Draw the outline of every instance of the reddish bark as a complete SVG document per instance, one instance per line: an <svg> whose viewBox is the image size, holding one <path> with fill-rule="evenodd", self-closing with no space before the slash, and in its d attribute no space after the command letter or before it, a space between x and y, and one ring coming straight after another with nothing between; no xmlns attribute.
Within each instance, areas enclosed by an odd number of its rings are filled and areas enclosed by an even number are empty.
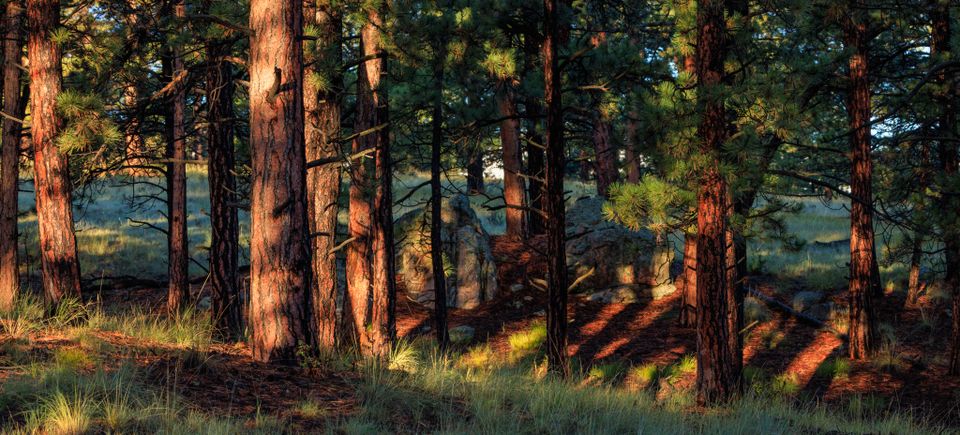
<svg viewBox="0 0 960 435"><path fill-rule="evenodd" d="M243 328L242 304L240 297L240 280L238 272L239 226L237 211L234 204L238 201L236 193L237 188L234 173L234 90L232 65L224 58L230 54L230 46L221 41L207 41L207 54L206 87L208 131L208 173L210 200L211 242L209 258L212 307L216 328L225 338L238 338L242 336Z"/></svg>
<svg viewBox="0 0 960 435"><path fill-rule="evenodd" d="M12 309L20 288L19 273L17 216L18 210L18 200L19 155L21 124L4 117L2 124L2 153L0 153L0 311ZM10 114L18 114L21 103L20 69L18 65L22 55L22 7L15 2L7 2L3 26L6 31L3 46L3 112Z"/></svg>
<svg viewBox="0 0 960 435"><path fill-rule="evenodd" d="M57 98L62 88L62 53L58 44L52 39L60 19L60 6L58 0L28 0L27 5L28 55L29 60L30 90L31 135L34 154L35 183L44 294L47 302L56 306L63 298L80 296L80 275L72 208L72 184L70 179L68 156L61 153L55 141L62 128L62 121L56 110Z"/></svg>
<svg viewBox="0 0 960 435"><path fill-rule="evenodd" d="M302 3L294 0L252 0L250 10L250 26L252 33L250 40L250 140L253 170L251 188L251 278L250 301L251 347L254 358L261 361L293 360L299 347L311 344L311 328L309 228L307 221L303 102Z"/></svg>
<svg viewBox="0 0 960 435"><path fill-rule="evenodd" d="M686 233L684 239L683 272L683 286L681 289L681 306L679 316L679 325L685 327L696 327L697 299L697 282L696 278L697 270L697 238L695 233Z"/></svg>
<svg viewBox="0 0 960 435"><path fill-rule="evenodd" d="M548 303L546 312L547 322L547 354L549 370L566 375L570 374L566 350L567 338L567 274L565 253L565 206L563 189L564 167L564 138L561 81L558 58L558 47L560 36L559 14L557 0L544 0L545 17L544 22L545 34L543 50L546 117L546 195L544 203L547 220L547 252L551 253L548 259L548 272L547 281Z"/></svg>
<svg viewBox="0 0 960 435"><path fill-rule="evenodd" d="M592 123L592 132L595 157L595 164L594 168L596 176L596 184L598 195L603 197L607 197L609 188L612 184L618 181L619 175L617 165L617 151L611 142L611 126L601 113L597 112L594 116Z"/></svg>
<svg viewBox="0 0 960 435"><path fill-rule="evenodd" d="M306 80L304 84L306 155L308 161L323 159L337 159L339 148L343 78L340 71L342 52L341 44L342 18L337 2L329 0L307 1L305 19L317 27L319 32L312 61L315 71L327 79L331 85L326 89L317 89L312 80ZM337 293L337 277L336 256L334 251L341 177L339 164L328 164L307 170L307 178L313 274L312 297L317 344L322 347L332 348L338 344Z"/></svg>
<svg viewBox="0 0 960 435"><path fill-rule="evenodd" d="M701 139L700 153L714 157L701 170L698 189L697 304L697 335L698 339L697 366L697 402L702 405L726 401L737 394L740 382L739 364L733 361L728 346L731 335L735 333L727 319L729 303L727 265L727 212L729 204L727 183L719 164L720 151L729 134L725 105L721 96L710 88L722 86L727 47L727 34L724 11L726 2L720 0L706 0L698 3L697 24L696 69L699 89L698 104L704 111L697 135Z"/></svg>
<svg viewBox="0 0 960 435"><path fill-rule="evenodd" d="M168 229L168 290L167 309L171 312L182 310L189 304L190 295L189 280L189 258L186 215L186 145L185 118L186 88L180 80L175 86L170 99L165 121L167 146L166 155L168 160L166 176L167 183ZM168 79L175 82L181 75L186 73L180 47L174 47L168 55L169 59L164 59ZM175 23L180 23L185 15L185 6L182 0L177 0L173 6L173 11L176 18Z"/></svg>
<svg viewBox="0 0 960 435"><path fill-rule="evenodd" d="M851 250L849 292L850 296L849 323L849 355L851 359L863 359L869 356L876 350L879 343L876 328L876 315L874 310L872 288L874 281L874 231L872 221L872 162L870 154L870 93L867 42L866 5L858 0L849 2L849 17L843 25L844 42L852 52L849 62L849 87L847 99L848 122L851 130L851 195L859 199L851 203Z"/></svg>
<svg viewBox="0 0 960 435"><path fill-rule="evenodd" d="M496 96L499 115L504 118L500 125L500 137L502 149L503 171L503 192L505 205L506 227L505 236L514 240L521 240L525 238L525 219L526 211L522 208L526 206L524 181L521 175L521 160L519 140L519 124L515 93L509 83L502 81L498 84Z"/></svg>
<svg viewBox="0 0 960 435"><path fill-rule="evenodd" d="M636 114L631 113L626 124L626 137L627 143L625 153L627 182L632 183L640 183L640 171L639 156L637 152L638 146L637 140L638 128L636 119Z"/></svg>

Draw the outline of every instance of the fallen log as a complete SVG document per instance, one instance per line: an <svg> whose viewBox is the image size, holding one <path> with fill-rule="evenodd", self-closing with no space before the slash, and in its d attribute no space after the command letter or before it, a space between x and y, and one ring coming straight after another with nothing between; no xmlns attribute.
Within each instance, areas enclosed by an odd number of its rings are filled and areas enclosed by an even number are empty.
<svg viewBox="0 0 960 435"><path fill-rule="evenodd" d="M753 296L771 308L792 316L802 322L818 328L823 328L835 333L840 334L838 331L825 322L813 317L795 310L793 308L777 299L766 295L754 288L747 289L749 295Z"/></svg>

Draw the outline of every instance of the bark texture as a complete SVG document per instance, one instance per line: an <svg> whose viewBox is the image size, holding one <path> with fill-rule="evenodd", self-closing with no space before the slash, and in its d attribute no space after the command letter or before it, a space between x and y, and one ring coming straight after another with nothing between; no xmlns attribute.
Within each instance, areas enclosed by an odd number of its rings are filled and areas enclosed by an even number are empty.
<svg viewBox="0 0 960 435"><path fill-rule="evenodd" d="M72 185L70 177L68 157L59 150L56 140L62 129L62 120L56 110L57 98L62 88L62 53L58 44L52 39L53 33L59 26L60 14L59 0L28 0L27 7L28 49L30 84L31 136L34 154L35 183L44 294L48 305L56 305L65 297L80 297L80 275L72 207Z"/></svg>
<svg viewBox="0 0 960 435"><path fill-rule="evenodd" d="M595 111L592 122L592 133L595 156L595 162L594 169L596 177L597 194L605 198L608 197L608 192L609 188L613 183L617 182L619 177L617 165L617 151L611 141L611 126L608 120L599 111Z"/></svg>
<svg viewBox="0 0 960 435"><path fill-rule="evenodd" d="M190 297L189 278L189 257L187 233L186 196L186 141L185 120L186 88L179 78L186 73L181 47L173 47L166 63L170 74L169 79L177 82L173 89L165 119L167 148L166 156L169 161L166 168L168 219L168 289L167 308L171 313L181 310L189 304ZM178 0L173 4L174 24L179 25L185 16L185 5L182 0Z"/></svg>
<svg viewBox="0 0 960 435"><path fill-rule="evenodd" d="M253 170L251 192L251 278L250 300L251 346L255 359L262 361L288 361L294 358L298 347L311 345L310 260L307 217L302 76L302 3L294 0L252 0L250 12L250 27L253 32L250 41L250 139Z"/></svg>
<svg viewBox="0 0 960 435"><path fill-rule="evenodd" d="M504 194L506 225L505 236L514 240L522 240L526 238L525 212L523 208L526 204L525 197L526 193L524 181L522 177L521 157L519 139L519 122L515 94L510 83L499 81L496 97L499 114L503 119L500 123L500 136L502 151L503 171L503 196Z"/></svg>
<svg viewBox="0 0 960 435"><path fill-rule="evenodd" d="M443 263L442 228L442 210L441 169L442 146L444 141L443 122L443 93L446 53L446 40L440 36L435 44L437 51L435 55L433 70L435 91L432 118L431 168L431 208L430 231L431 266L434 277L441 277L440 279L434 278L434 316L437 342L441 353L445 350L449 343L449 334L447 326L447 294L445 274ZM506 168L504 182L506 187ZM509 233L509 216L508 218L508 235Z"/></svg>
<svg viewBox="0 0 960 435"><path fill-rule="evenodd" d="M325 89L318 89L313 80L306 80L304 84L306 155L307 161L321 160L334 161L339 154L343 77L340 71L342 54L342 16L337 0L316 0L307 3L305 19L318 29L318 38L312 54L313 72L326 79L329 84ZM311 293L314 310L317 345L326 348L332 348L339 344L337 309L337 275L336 256L334 251L337 226L338 202L342 172L338 162L309 169L307 173L308 210L310 222L313 280Z"/></svg>
<svg viewBox="0 0 960 435"><path fill-rule="evenodd" d="M679 315L679 324L684 327L695 327L697 315L697 238L695 233L687 233L684 237L683 270L683 286L681 290L681 307Z"/></svg>
<svg viewBox="0 0 960 435"><path fill-rule="evenodd" d="M0 311L12 309L20 288L18 249L17 207L19 168L20 124L5 117L2 122L2 151L0 151ZM20 64L22 52L22 9L18 2L7 2L2 28L6 29L3 45L3 60L4 58L2 93L4 113L18 114L21 105Z"/></svg>

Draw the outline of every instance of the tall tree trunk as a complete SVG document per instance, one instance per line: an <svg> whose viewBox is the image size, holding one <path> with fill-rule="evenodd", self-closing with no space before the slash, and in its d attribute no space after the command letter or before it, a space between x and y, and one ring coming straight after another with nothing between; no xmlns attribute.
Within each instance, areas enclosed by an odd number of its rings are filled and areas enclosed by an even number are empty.
<svg viewBox="0 0 960 435"><path fill-rule="evenodd" d="M341 70L342 48L342 14L339 2L331 0L312 0L307 3L305 20L319 29L314 51L310 56L315 73L326 79L329 84L326 89L318 89L313 80L306 80L304 84L306 155L308 161L323 160L335 160L339 154L343 76ZM337 164L326 164L308 170L307 177L311 240L313 280L312 287L312 301L314 309L317 345L330 349L338 344L337 295L338 291L336 257L334 252L341 178L341 167Z"/></svg>
<svg viewBox="0 0 960 435"><path fill-rule="evenodd" d="M528 177L527 191L528 205L531 210L525 213L527 217L527 236L534 236L543 234L545 230L545 224L543 216L538 212L544 210L543 199L545 172L545 162L544 141L539 127L543 113L541 101L531 96L525 99L524 104L528 121L527 140L524 148L527 156L526 173ZM525 36L524 44L525 58L529 64L528 67L533 70L536 66L536 62L542 53L540 35L529 34Z"/></svg>
<svg viewBox="0 0 960 435"><path fill-rule="evenodd" d="M608 197L609 186L618 181L619 176L617 165L617 151L611 142L611 125L599 111L595 110L592 122L592 132L595 157L595 162L596 184L598 195L605 198Z"/></svg>
<svg viewBox="0 0 960 435"><path fill-rule="evenodd" d="M59 0L27 0L28 53L30 81L31 121L31 135L34 152L35 185L44 293L46 301L52 306L57 304L65 297L80 297L80 274L72 208L72 184L70 179L68 157L59 150L55 140L62 130L62 121L56 110L57 98L62 88L62 53L59 45L53 39L53 35L59 26L60 14Z"/></svg>
<svg viewBox="0 0 960 435"><path fill-rule="evenodd" d="M138 113L134 113L138 103L140 89L138 84L133 83L125 86L123 96L123 104L126 110L131 111L124 130L125 154L125 164L127 167L126 174L133 176L139 176L146 175L147 155L146 143L141 132L141 121Z"/></svg>
<svg viewBox="0 0 960 435"><path fill-rule="evenodd" d="M0 152L0 312L12 309L20 288L18 250L18 229L17 225L18 199L19 155L21 124L5 117L2 122L2 152ZM3 112L10 114L18 114L21 103L20 64L22 52L22 9L18 2L7 2L3 26L6 35L3 44Z"/></svg>
<svg viewBox="0 0 960 435"><path fill-rule="evenodd" d="M684 279L681 294L679 321L680 326L685 327L696 327L697 301L697 238L695 233L686 233L684 237L683 274Z"/></svg>
<svg viewBox="0 0 960 435"><path fill-rule="evenodd" d="M186 88L181 76L186 74L180 47L173 47L167 61L170 81L179 81L174 87L165 120L167 149L166 156L169 161L167 165L168 247L168 291L167 308L171 313L181 310L189 304L190 297L189 278L189 258L186 215L186 151L185 108ZM185 6L182 0L175 0L173 7L176 25L180 24L185 16Z"/></svg>
<svg viewBox="0 0 960 435"><path fill-rule="evenodd" d="M727 282L727 232L728 186L719 164L721 148L728 138L729 127L723 98L713 88L723 86L727 42L724 1L720 0L706 0L698 3L697 26L696 66L698 82L698 105L703 111L703 117L697 133L701 141L701 153L713 157L701 171L698 189L697 304L697 334L698 338L697 369L697 401L702 405L726 401L738 393L740 375L738 369L740 365L732 361L728 346L731 334L735 334L727 320L729 300Z"/></svg>
<svg viewBox="0 0 960 435"><path fill-rule="evenodd" d="M640 170L638 148L638 125L635 112L630 114L626 124L626 140L625 161L627 182L632 183L639 183L641 178L640 174Z"/></svg>
<svg viewBox="0 0 960 435"><path fill-rule="evenodd" d="M307 220L303 98L302 3L294 0L252 0L250 10L250 26L252 33L250 40L250 142L252 158L251 213L251 280L250 299L251 347L254 358L261 361L293 360L298 347L311 344L311 325L309 227Z"/></svg>
<svg viewBox="0 0 960 435"><path fill-rule="evenodd" d="M239 235L239 225L237 211L233 203L237 202L236 192L237 188L234 173L234 97L233 70L231 64L225 58L231 54L231 44L218 40L207 41L206 96L207 100L208 142L209 161L207 165L210 199L211 242L209 260L213 312L216 327L225 338L241 338L243 330L242 305L239 292L240 284L238 269Z"/></svg>
<svg viewBox="0 0 960 435"><path fill-rule="evenodd" d="M383 126L373 137L375 172L376 181L372 208L373 222L371 227L372 289L371 323L368 328L371 332L371 354L385 358L389 353L396 334L395 325L396 279L392 208L393 204L392 185L393 164L390 152L388 96L383 77L386 73L386 55L381 42L384 25L384 10L368 9L368 22L362 30L363 47L375 59L364 63L365 73L362 77L369 87L370 106L373 111L368 118L371 126Z"/></svg>
<svg viewBox="0 0 960 435"><path fill-rule="evenodd" d="M877 348L878 340L872 290L874 282L874 230L872 222L872 163L870 153L870 93L867 42L866 5L860 0L853 0L849 2L848 20L842 25L846 45L852 52L849 62L849 89L847 99L848 120L851 131L851 195L856 198L851 205L851 250L849 291L850 295L849 324L849 355L851 359L862 359L871 355Z"/></svg>
<svg viewBox="0 0 960 435"><path fill-rule="evenodd" d="M483 153L482 150L478 149L468 156L467 168L467 190L469 194L485 193Z"/></svg>
<svg viewBox="0 0 960 435"><path fill-rule="evenodd" d="M525 217L527 213L524 209L526 205L524 180L521 175L521 157L519 141L519 124L515 93L510 83L502 80L498 84L496 96L497 104L500 116L504 118L500 123L500 137L502 149L503 171L503 193L505 205L506 227L505 236L514 240L525 240Z"/></svg>
<svg viewBox="0 0 960 435"><path fill-rule="evenodd" d="M431 218L430 223L431 259L434 287L434 317L438 347L442 353L447 348L449 341L449 334L447 326L447 292L443 262L442 219L441 160L442 145L444 141L443 126L443 107L444 65L446 58L446 40L442 37L438 37L435 46L437 51L434 56L433 74L435 94L433 104L432 125L431 162ZM504 173L504 194L506 199L507 169ZM511 210L507 208L508 226L507 234L510 234L509 214ZM503 131L500 138L503 139Z"/></svg>
<svg viewBox="0 0 960 435"><path fill-rule="evenodd" d="M560 36L558 0L544 0L545 17L544 22L545 35L543 48L546 118L546 196L544 203L547 216L548 288L547 325L547 348L548 366L551 371L568 375L569 371L566 348L567 340L567 276L565 252L565 206L563 186L564 170L564 137L561 80L558 58L558 47Z"/></svg>
<svg viewBox="0 0 960 435"><path fill-rule="evenodd" d="M956 193L947 193L945 197L945 216L942 221L946 269L944 279L945 285L952 295L952 316L951 347L948 364L948 372L951 376L960 374L960 229L955 222L957 210L960 210L960 199ZM938 153L945 182L950 183L956 179L959 163L956 124L956 103L953 97L957 85L953 75L949 76L944 72L940 72L935 79L943 89L937 97L941 108L939 123L940 137ZM950 59L952 32L950 12L948 2L937 1L932 3L932 53L943 59Z"/></svg>

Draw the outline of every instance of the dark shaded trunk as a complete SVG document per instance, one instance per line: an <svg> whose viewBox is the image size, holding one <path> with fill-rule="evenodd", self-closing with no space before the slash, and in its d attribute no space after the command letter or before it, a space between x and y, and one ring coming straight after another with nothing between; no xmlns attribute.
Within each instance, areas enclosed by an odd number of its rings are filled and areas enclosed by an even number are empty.
<svg viewBox="0 0 960 435"><path fill-rule="evenodd" d="M727 401L738 393L740 382L739 363L733 361L728 346L731 335L736 333L728 321L729 308L727 247L728 243L728 185L719 163L721 149L728 137L729 131L724 102L715 88L723 85L727 43L724 1L719 0L706 0L698 3L697 24L696 68L698 83L698 105L703 112L698 132L701 153L712 157L700 171L698 191L697 270L697 402L704 405Z"/></svg>
<svg viewBox="0 0 960 435"><path fill-rule="evenodd" d="M523 209L526 205L525 194L525 185L521 172L521 157L519 141L519 124L515 93L510 84L504 81L499 81L496 96L499 115L505 119L500 122L500 137L502 150L503 170L503 195L506 208L505 213L506 227L505 236L514 240L522 240L526 238L525 217L528 213Z"/></svg>
<svg viewBox="0 0 960 435"><path fill-rule="evenodd" d="M467 188L468 194L485 193L484 174L484 167L482 150L473 150L473 154L470 155L467 164Z"/></svg>
<svg viewBox="0 0 960 435"><path fill-rule="evenodd" d="M729 333L726 346L729 354L729 360L733 372L738 373L742 372L743 350L743 340L740 331L744 328L743 317L743 308L744 294L741 280L743 277L737 263L737 242L743 239L732 223L734 209L732 189L728 183L727 205L726 210L727 225L725 237L726 251L725 255L726 267L727 311L726 320Z"/></svg>
<svg viewBox="0 0 960 435"><path fill-rule="evenodd" d="M207 102L208 144L209 161L207 166L210 196L211 243L209 261L212 308L216 328L223 337L233 340L242 337L243 329L242 305L240 297L240 283L238 269L239 237L239 225L237 211L234 205L238 200L236 193L237 187L234 172L235 158L233 141L234 137L234 89L232 65L224 58L231 54L231 46L222 41L207 41L207 65L205 82Z"/></svg>
<svg viewBox="0 0 960 435"><path fill-rule="evenodd" d="M595 157L595 163L594 168L596 175L596 184L598 195L605 198L608 197L609 186L618 181L619 177L617 165L617 151L611 142L611 126L601 113L595 111L592 123L592 132Z"/></svg>
<svg viewBox="0 0 960 435"><path fill-rule="evenodd" d="M306 155L307 161L326 159L334 161L339 154L343 76L341 71L342 53L342 17L339 3L331 0L315 0L307 3L305 21L317 27L318 35L313 52L309 56L314 71L326 79L330 85L325 89L318 89L312 80L305 80L304 87ZM338 336L337 297L338 290L335 245L341 177L341 168L338 162L309 169L306 177L308 192L308 210L310 222L313 279L311 292L315 319L314 323L317 345L330 350L343 340Z"/></svg>
<svg viewBox="0 0 960 435"><path fill-rule="evenodd" d="M547 252L549 253L547 271L548 303L546 312L547 320L547 354L549 371L569 375L566 347L567 341L567 275L565 253L565 207L563 186L564 170L564 137L561 80L558 58L558 47L560 30L558 4L558 0L544 0L545 17L544 22L545 35L543 49L546 119L546 195L544 203L547 220Z"/></svg>
<svg viewBox="0 0 960 435"><path fill-rule="evenodd" d="M173 89L165 116L167 170L166 168L168 220L168 290L167 309L171 312L182 311L190 302L189 274L189 258L186 215L186 150L185 113L186 88L182 80L177 79L186 73L180 47L172 47L163 61L164 70L169 81L178 81ZM173 5L174 21L175 25L179 25L185 15L185 7L183 0L179 0Z"/></svg>
<svg viewBox="0 0 960 435"><path fill-rule="evenodd" d="M2 122L2 151L0 151L0 312L12 309L20 289L18 249L18 230L17 225L18 199L19 157L21 124L5 117ZM3 25L5 36L3 44L3 112L10 114L19 114L21 105L20 63L22 54L22 7L16 2L7 2Z"/></svg>
<svg viewBox="0 0 960 435"><path fill-rule="evenodd" d="M874 229L872 222L872 162L870 154L870 93L867 42L866 5L859 1L850 1L848 17L843 24L844 42L852 53L849 62L849 86L847 99L848 124L851 131L851 195L859 199L851 202L851 223L849 301L849 355L851 359L863 359L873 354L878 346L873 296L875 257Z"/></svg>
<svg viewBox="0 0 960 435"><path fill-rule="evenodd" d="M923 237L918 233L914 233L912 243L911 250L910 265L908 275L907 304L911 306L915 305L919 298L921 291L920 278L922 255Z"/></svg>
<svg viewBox="0 0 960 435"><path fill-rule="evenodd" d="M305 164L302 56L302 3L294 0L252 0L250 10L250 27L253 31L250 41L250 141L252 164L251 201L251 249L250 325L252 332L250 344L254 358L260 361L293 361L299 347L311 345L311 327L309 226L307 221Z"/></svg>
<svg viewBox="0 0 960 435"><path fill-rule="evenodd" d="M630 183L639 183L641 178L638 149L638 124L635 119L637 114L631 113L626 124L626 146L625 155L626 181Z"/></svg>
<svg viewBox="0 0 960 435"><path fill-rule="evenodd" d="M31 135L34 154L34 169L37 212L41 255L43 288L46 301L52 307L65 298L80 298L80 275L72 207L72 184L70 178L68 157L59 150L55 140L62 130L62 120L56 110L57 100L62 88L62 54L60 46L53 39L53 35L60 25L60 5L58 0L28 0L27 7L28 51L30 82Z"/></svg>
<svg viewBox="0 0 960 435"><path fill-rule="evenodd" d="M130 112L124 131L126 174L133 176L143 176L149 172L145 168L148 164L146 143L141 131L141 122L139 113L135 113L138 102L140 91L138 84L130 84L124 87L123 102L124 108Z"/></svg>
<svg viewBox="0 0 960 435"><path fill-rule="evenodd" d="M444 139L443 128L443 107L444 63L446 59L446 43L442 37L435 42L437 52L434 57L434 95L432 121L431 166L431 218L430 222L431 260L434 288L434 318L438 348L442 352L447 348L449 341L449 334L447 326L447 292L443 262L442 227L442 203L443 197L441 187L441 152ZM505 168L504 181L506 198L507 172ZM510 235L509 219L508 213L508 226L507 234ZM507 213L511 211L508 207Z"/></svg>
<svg viewBox="0 0 960 435"><path fill-rule="evenodd" d="M679 321L680 326L685 327L696 327L697 300L697 282L696 278L697 270L697 238L695 233L687 233L684 238L683 269L683 286L680 290L681 294Z"/></svg>
<svg viewBox="0 0 960 435"><path fill-rule="evenodd" d="M544 142L540 127L543 110L541 102L536 97L527 97L524 102L528 125L527 130L527 138L524 148L527 156L526 173L528 177L527 192L528 207L532 210L525 213L527 220L527 236L534 236L543 234L545 230L545 224L543 216L538 211L544 211L543 199L545 172L545 161ZM536 67L535 61L539 59L542 53L540 36L531 34L526 36L524 43L525 58L529 63L528 67L532 69Z"/></svg>

